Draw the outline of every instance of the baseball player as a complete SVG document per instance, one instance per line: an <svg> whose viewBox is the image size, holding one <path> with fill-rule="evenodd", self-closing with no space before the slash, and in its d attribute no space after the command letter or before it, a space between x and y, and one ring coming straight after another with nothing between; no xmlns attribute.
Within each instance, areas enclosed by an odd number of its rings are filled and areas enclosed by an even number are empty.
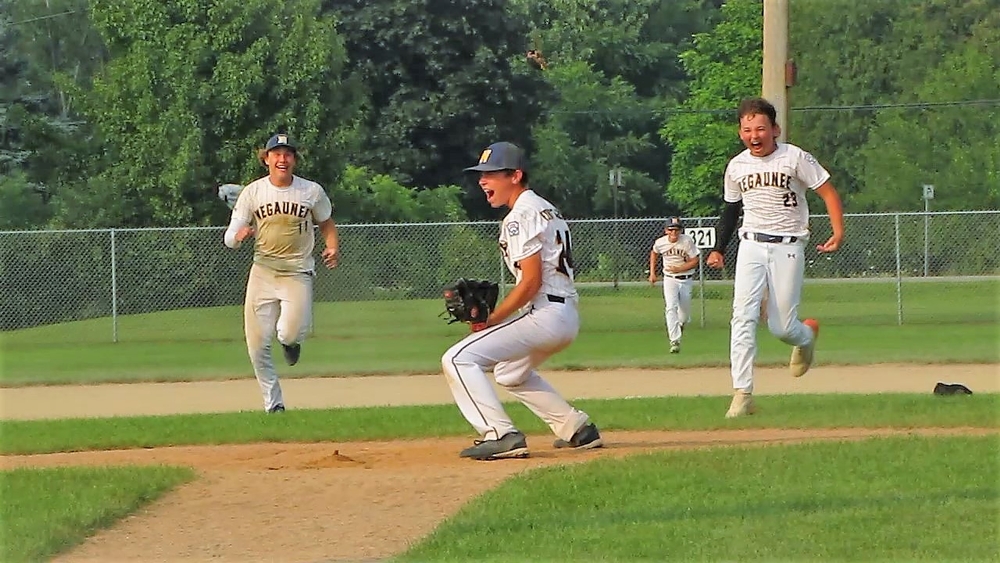
<svg viewBox="0 0 1000 563"><path fill-rule="evenodd" d="M465 418L483 438L461 452L460 456L480 460L526 457L528 453L525 437L515 426L503 407L485 371L492 370L495 381L542 419L558 438L554 445L558 448L586 449L600 447L603 443L599 432L586 413L573 407L535 370L545 359L568 346L576 337L579 329L578 296L574 286L570 231L566 222L556 208L528 187L527 163L523 151L513 143L499 142L482 151L478 164L465 170L479 173L479 184L492 208L506 206L509 210L501 225L499 242L505 263L516 280L516 285L497 306L483 326L473 326L474 331L449 349L442 357L443 370L457 405Z"/></svg>
<svg viewBox="0 0 1000 563"><path fill-rule="evenodd" d="M263 396L264 408L268 413L283 412L285 407L280 384L272 362L271 345L275 335L282 346L287 363L294 366L299 360L302 342L310 325L315 265L313 254L315 243L314 225L318 226L326 244L321 257L327 268L336 267L339 257L339 242L337 229L332 217L332 203L318 183L293 175L298 155L297 148L287 134L278 134L271 137L258 155L268 170L268 175L247 185L237 199L223 240L229 248L238 248L248 237L255 237L253 262L247 283L244 310L245 333L249 356Z"/></svg>
<svg viewBox="0 0 1000 563"><path fill-rule="evenodd" d="M653 244L649 259L649 282L654 285L657 280L656 268L658 259L662 256L663 290L665 305L665 323L670 343L670 353L679 353L683 327L690 319L690 309L694 271L700 263L700 251L691 237L682 233L682 223L680 217L669 217L664 229L665 235L658 238Z"/></svg>
<svg viewBox="0 0 1000 563"><path fill-rule="evenodd" d="M774 106L760 97L741 101L738 110L739 136L746 148L729 162L724 175L724 199L726 203L720 223L720 236L705 262L712 268L724 267L723 252L735 228L741 207L745 216L739 230L739 250L736 261L730 349L732 378L735 393L726 417L733 418L753 413L753 366L756 354L756 331L762 300L766 296L768 329L779 339L793 346L789 369L795 378L804 375L812 365L819 324L815 319L798 320L798 311L804 274L805 246L809 237L806 191L814 191L824 201L832 225L832 237L815 248L820 252L835 252L840 246L844 236L843 213L841 201L828 173L812 155L795 145L777 142L780 131Z"/></svg>

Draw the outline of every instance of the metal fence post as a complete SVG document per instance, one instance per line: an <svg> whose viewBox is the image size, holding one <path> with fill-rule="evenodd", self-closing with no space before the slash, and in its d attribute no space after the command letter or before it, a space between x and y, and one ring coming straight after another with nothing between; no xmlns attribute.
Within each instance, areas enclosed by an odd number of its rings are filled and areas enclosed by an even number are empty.
<svg viewBox="0 0 1000 563"><path fill-rule="evenodd" d="M706 308L705 297L704 258L701 252L699 252L699 288L700 294L699 298L700 304L700 327L703 328L706 326ZM703 227L703 219L699 217L698 222L698 228Z"/></svg>
<svg viewBox="0 0 1000 563"><path fill-rule="evenodd" d="M929 219L928 200L925 198L924 227L924 261L923 276L928 278L929 272Z"/></svg>
<svg viewBox="0 0 1000 563"><path fill-rule="evenodd" d="M112 316L113 338L114 343L118 343L117 304L117 293L116 250L116 230L111 228L110 233L111 274L111 294Z"/></svg>
<svg viewBox="0 0 1000 563"><path fill-rule="evenodd" d="M896 287L897 309L897 325L902 326L902 311L901 288L901 260L900 237L900 217L897 212L894 216L895 220L895 247L896 269Z"/></svg>

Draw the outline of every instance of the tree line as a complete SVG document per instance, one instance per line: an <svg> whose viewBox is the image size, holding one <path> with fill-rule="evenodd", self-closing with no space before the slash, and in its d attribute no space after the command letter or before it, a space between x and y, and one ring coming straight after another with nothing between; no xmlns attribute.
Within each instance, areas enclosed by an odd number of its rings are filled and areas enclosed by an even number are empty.
<svg viewBox="0 0 1000 563"><path fill-rule="evenodd" d="M571 217L711 215L719 210L724 162L739 150L733 110L739 98L760 93L762 2L756 0L288 0L277 4L268 0L0 0L0 229L220 225L229 212L214 195L219 183L246 183L264 173L255 152L273 132L288 131L304 146L300 172L326 186L340 222L408 222L495 218L462 171L486 144L503 138L526 146L532 159L532 183ZM1000 0L798 0L790 5L790 52L798 67L798 82L789 92L788 140L807 148L830 169L850 212L921 210L920 184L936 184L935 209L1000 208ZM607 170L621 168L625 188L611 190Z"/></svg>

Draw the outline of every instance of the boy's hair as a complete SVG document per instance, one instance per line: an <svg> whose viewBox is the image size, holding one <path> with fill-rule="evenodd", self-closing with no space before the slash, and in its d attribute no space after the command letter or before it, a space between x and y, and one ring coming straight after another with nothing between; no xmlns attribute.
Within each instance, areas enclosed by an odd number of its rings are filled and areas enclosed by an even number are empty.
<svg viewBox="0 0 1000 563"><path fill-rule="evenodd" d="M741 122L744 116L760 115L764 115L768 117L772 125L776 125L777 112L775 108L770 102L763 98L756 97L742 100L738 107L737 118L738 123Z"/></svg>

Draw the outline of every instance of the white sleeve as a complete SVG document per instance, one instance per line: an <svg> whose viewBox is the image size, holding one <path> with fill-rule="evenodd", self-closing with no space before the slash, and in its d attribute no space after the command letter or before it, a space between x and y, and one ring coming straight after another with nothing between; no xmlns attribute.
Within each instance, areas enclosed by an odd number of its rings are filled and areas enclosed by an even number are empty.
<svg viewBox="0 0 1000 563"><path fill-rule="evenodd" d="M701 250L694 242L693 238L689 236L687 239L687 245L689 249L687 255L687 260L701 255Z"/></svg>
<svg viewBox="0 0 1000 563"><path fill-rule="evenodd" d="M727 166L724 175L724 201L730 203L738 202L742 200L742 193L738 184L732 177L731 173L732 163L732 159Z"/></svg>
<svg viewBox="0 0 1000 563"><path fill-rule="evenodd" d="M317 201L312 210L312 215L314 224L319 224L331 218L332 214L332 204L330 199L320 184L316 184L319 191L319 196Z"/></svg>
<svg viewBox="0 0 1000 563"><path fill-rule="evenodd" d="M821 165L817 161L810 153L800 149L798 158L796 162L796 175L808 189L813 190L817 189L830 179L830 173Z"/></svg>
<svg viewBox="0 0 1000 563"><path fill-rule="evenodd" d="M252 220L252 196L248 195L249 189L242 190L232 211L230 223L224 235L224 242L227 247L235 249L242 245L235 238L238 231L245 226L249 226Z"/></svg>
<svg viewBox="0 0 1000 563"><path fill-rule="evenodd" d="M250 224L235 214L232 215L231 221L224 235L224 242L227 247L235 249L241 247L241 242L236 240L236 234L240 229L249 225Z"/></svg>
<svg viewBox="0 0 1000 563"><path fill-rule="evenodd" d="M527 217L522 214L504 221L503 227L506 231L509 255L512 261L519 261L538 252L542 249L541 235L544 230L545 223L540 213L532 211Z"/></svg>

